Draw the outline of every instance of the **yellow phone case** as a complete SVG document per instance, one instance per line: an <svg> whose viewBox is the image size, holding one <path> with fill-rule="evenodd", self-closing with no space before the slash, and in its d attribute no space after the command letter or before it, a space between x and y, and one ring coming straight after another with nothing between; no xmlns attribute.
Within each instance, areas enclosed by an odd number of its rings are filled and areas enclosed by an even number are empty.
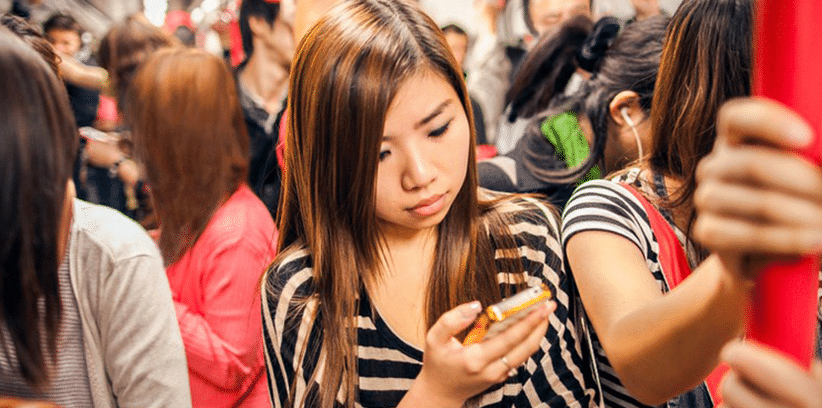
<svg viewBox="0 0 822 408"><path fill-rule="evenodd" d="M530 287L500 302L490 306L476 319L473 329L468 334L463 342L464 345L469 345L493 337L512 325L526 317L534 308L550 299L552 294L545 284L539 286Z"/></svg>

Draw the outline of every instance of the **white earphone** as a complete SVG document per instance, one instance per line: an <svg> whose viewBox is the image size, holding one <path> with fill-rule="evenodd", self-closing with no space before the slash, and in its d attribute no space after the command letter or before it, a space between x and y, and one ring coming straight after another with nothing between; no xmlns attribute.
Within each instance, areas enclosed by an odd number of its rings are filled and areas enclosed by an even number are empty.
<svg viewBox="0 0 822 408"><path fill-rule="evenodd" d="M639 135L635 125L633 121L628 113L628 107L623 107L620 111L621 115L623 119L631 128L634 135L639 155L638 158L640 159L644 156L643 149Z"/></svg>

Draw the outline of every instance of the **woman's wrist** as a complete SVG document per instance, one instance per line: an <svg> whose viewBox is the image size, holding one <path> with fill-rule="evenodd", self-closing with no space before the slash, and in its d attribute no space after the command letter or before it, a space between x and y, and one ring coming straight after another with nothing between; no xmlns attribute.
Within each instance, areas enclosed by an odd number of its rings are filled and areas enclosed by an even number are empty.
<svg viewBox="0 0 822 408"><path fill-rule="evenodd" d="M438 389L439 387L432 386L431 382L427 380L427 376L421 371L417 378L413 382L411 387L405 395L397 408L409 408L413 407L428 408L461 408L465 401L464 399L445 393Z"/></svg>

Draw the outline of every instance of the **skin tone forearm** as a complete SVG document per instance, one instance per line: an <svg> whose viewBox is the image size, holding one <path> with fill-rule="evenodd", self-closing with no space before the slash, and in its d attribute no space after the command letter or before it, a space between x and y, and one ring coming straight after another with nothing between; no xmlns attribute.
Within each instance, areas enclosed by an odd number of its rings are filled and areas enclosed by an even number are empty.
<svg viewBox="0 0 822 408"><path fill-rule="evenodd" d="M140 176L140 171L135 162L129 159L123 160L125 157L122 151L111 142L103 141L89 141L86 146L86 153L89 163L98 167L108 168L113 166L115 162L121 161L117 168L117 176L129 187L134 187L139 180Z"/></svg>
<svg viewBox="0 0 822 408"><path fill-rule="evenodd" d="M694 204L698 214L693 230L695 239L714 253L681 285L666 295L660 295L638 249L617 236L602 232L590 232L603 237L585 241L585 232L573 237L568 244L568 256L589 314L612 363L629 391L648 404L655 404L686 390L702 379L715 365L721 345L740 331L749 289L758 276L759 266L776 259L818 252L822 247L822 170L789 151L807 146L813 132L801 118L784 107L769 101L748 99L729 102L720 112L717 127L718 134L713 152L699 164ZM744 377L745 358L735 359L732 354L722 356ZM744 383L732 383L732 389L757 391ZM769 406L737 401L729 406Z"/></svg>
<svg viewBox="0 0 822 408"><path fill-rule="evenodd" d="M85 65L69 56L61 55L60 71L64 80L78 86L103 92L108 92L109 83L108 80L108 74L106 70L102 68Z"/></svg>
<svg viewBox="0 0 822 408"><path fill-rule="evenodd" d="M727 273L728 266L719 257L710 256L679 286L663 296L648 269L643 256L634 244L616 235L605 232L592 231L580 233L571 238L567 246L568 257L583 300L593 325L610 361L627 390L645 404L656 405L684 392L701 382L716 366L722 346L741 332L752 283Z"/></svg>

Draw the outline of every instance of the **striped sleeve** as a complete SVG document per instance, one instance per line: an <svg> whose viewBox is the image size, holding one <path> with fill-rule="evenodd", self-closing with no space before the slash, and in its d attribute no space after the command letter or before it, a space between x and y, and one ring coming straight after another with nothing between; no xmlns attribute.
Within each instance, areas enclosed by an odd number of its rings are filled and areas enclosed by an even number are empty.
<svg viewBox="0 0 822 408"><path fill-rule="evenodd" d="M516 216L511 231L519 245L520 256L528 276L528 283L533 285L543 283L553 290L557 309L549 318L549 328L538 349L519 370L517 381L522 384L521 390L514 400L514 407L582 407L595 406L593 389L587 386L590 382L589 366L583 359L570 305L574 300L569 296L571 282L565 273L561 247L559 241L559 226L558 215L547 208L550 204L534 200L528 200L537 207L522 212Z"/></svg>
<svg viewBox="0 0 822 408"><path fill-rule="evenodd" d="M312 297L313 291L312 271L307 253L302 251L292 255L270 268L265 277L262 296L263 336L265 347L265 361L268 374L268 386L272 407L284 407L297 404L305 398L312 400L316 392L316 387L307 387L311 372L318 361L322 334L315 318L317 303ZM297 403L290 404L292 396Z"/></svg>
<svg viewBox="0 0 822 408"><path fill-rule="evenodd" d="M586 231L604 231L618 235L634 243L652 264L657 264L658 245L655 240L648 217L642 205L633 194L615 182L604 180L596 180L585 183L575 191L568 203L563 214L562 237L563 245L567 245L570 239L578 233ZM659 269L649 265L651 270Z"/></svg>

